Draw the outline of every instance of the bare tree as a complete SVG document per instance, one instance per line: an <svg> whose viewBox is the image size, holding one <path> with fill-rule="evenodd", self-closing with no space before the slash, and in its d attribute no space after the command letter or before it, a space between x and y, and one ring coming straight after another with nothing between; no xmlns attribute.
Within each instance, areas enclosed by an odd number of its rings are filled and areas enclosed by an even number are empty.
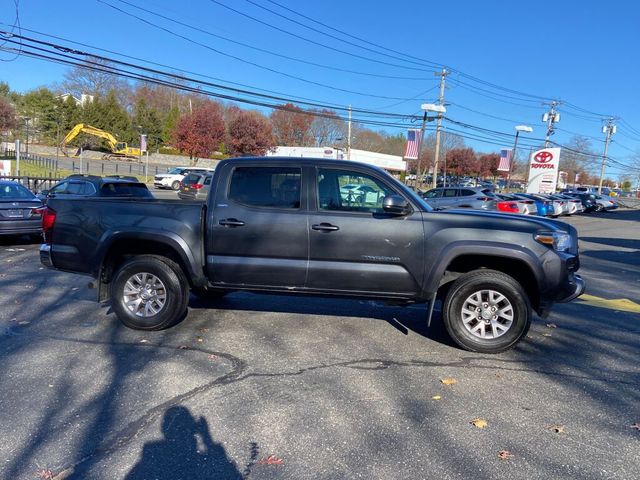
<svg viewBox="0 0 640 480"><path fill-rule="evenodd" d="M126 81L117 76L117 74L94 70L93 68L97 68L101 70L110 70L111 66L110 63L104 60L92 57L87 57L86 62L86 66L77 66L67 71L64 75L64 80L59 87L64 91L71 94L78 98L83 94L105 97L111 91L115 91L119 102L123 107L132 103L132 96L130 86Z"/></svg>
<svg viewBox="0 0 640 480"><path fill-rule="evenodd" d="M331 110L324 109L311 111L317 114L313 118L310 128L310 134L311 140L315 146L319 147L324 146L334 146L339 142L346 138L347 134L347 129L346 122L337 116L336 112Z"/></svg>
<svg viewBox="0 0 640 480"><path fill-rule="evenodd" d="M580 135L576 135L570 139L566 146L561 151L560 157L559 170L567 173L567 181L570 185L574 183L577 175L583 177L586 172L588 163L594 159L590 155L594 154L591 147L591 141L587 137Z"/></svg>

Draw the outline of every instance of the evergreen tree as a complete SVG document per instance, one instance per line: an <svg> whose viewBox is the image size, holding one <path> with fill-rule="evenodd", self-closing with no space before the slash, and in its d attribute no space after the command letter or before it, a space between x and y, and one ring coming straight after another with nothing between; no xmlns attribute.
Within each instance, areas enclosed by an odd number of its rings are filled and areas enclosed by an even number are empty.
<svg viewBox="0 0 640 480"><path fill-rule="evenodd" d="M180 115L179 107L175 106L169 110L163 123L162 136L162 142L165 144L172 141L173 136L177 126Z"/></svg>
<svg viewBox="0 0 640 480"><path fill-rule="evenodd" d="M148 145L158 145L161 141L163 126L156 110L150 107L144 98L140 97L136 102L134 109L134 113L132 121L134 128L140 127L141 132L148 136Z"/></svg>

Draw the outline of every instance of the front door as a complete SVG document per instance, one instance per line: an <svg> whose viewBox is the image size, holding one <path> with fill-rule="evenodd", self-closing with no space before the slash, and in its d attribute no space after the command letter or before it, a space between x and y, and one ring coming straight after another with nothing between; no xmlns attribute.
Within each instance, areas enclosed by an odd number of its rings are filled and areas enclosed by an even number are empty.
<svg viewBox="0 0 640 480"><path fill-rule="evenodd" d="M266 287L294 289L303 288L307 269L308 249L307 210L302 200L305 191L301 187L302 172L300 167L289 164L281 166L263 166L244 163L240 165L227 165L219 177L219 183L216 187L216 197L210 207L207 247L207 267L208 275L215 285L227 287Z"/></svg>
<svg viewBox="0 0 640 480"><path fill-rule="evenodd" d="M353 168L333 168L329 165L316 170L314 182L309 183L315 189L314 202L309 211L309 268L306 287L310 289L327 290L346 293L373 292L385 295L416 295L420 290L420 285L424 270L424 232L421 212L417 210L403 217L385 214L382 208L383 198L388 195L400 194L382 174L376 175Z"/></svg>

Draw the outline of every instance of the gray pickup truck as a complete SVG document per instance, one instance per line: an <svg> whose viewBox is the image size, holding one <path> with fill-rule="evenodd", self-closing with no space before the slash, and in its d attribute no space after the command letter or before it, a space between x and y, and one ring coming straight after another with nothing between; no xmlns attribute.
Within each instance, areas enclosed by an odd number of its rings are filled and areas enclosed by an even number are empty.
<svg viewBox="0 0 640 480"><path fill-rule="evenodd" d="M465 350L494 354L511 348L527 334L534 311L544 317L555 302L568 302L584 292L584 281L575 273L579 267L577 232L572 226L556 221L508 214L471 211L433 211L422 199L381 169L349 161L273 157L224 160L216 169L206 203L136 199L85 198L75 199L51 198L43 215L44 244L40 248L41 262L49 267L93 276L99 302L108 301L119 319L127 326L147 331L167 328L184 318L191 293L212 298L238 289L266 293L364 297L402 303L425 303L425 321L430 323L435 302L442 301L442 319L451 338Z"/></svg>

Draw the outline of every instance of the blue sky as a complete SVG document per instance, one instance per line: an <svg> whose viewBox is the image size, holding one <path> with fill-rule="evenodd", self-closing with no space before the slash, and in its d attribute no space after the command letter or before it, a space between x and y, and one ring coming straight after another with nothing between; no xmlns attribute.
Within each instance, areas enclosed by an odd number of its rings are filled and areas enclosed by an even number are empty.
<svg viewBox="0 0 640 480"><path fill-rule="evenodd" d="M44 2L33 0L19 0L20 26L165 64L176 70L186 70L281 93L289 97L304 97L326 103L409 115L419 113L421 103L436 101L438 80L430 63L450 66L454 71L447 79L447 116L456 121L509 134L517 123L534 127L533 138L544 138L542 97L564 101L558 109L562 117L553 140L565 144L575 132L592 137L592 148L599 153L604 147L601 129L603 114L620 117L609 155L618 162L607 169L612 177L628 172L633 152L640 148L640 100L637 91L640 80L636 49L640 39L640 7L634 2L603 3L590 0L517 2L499 1L340 1L304 2L287 0L194 0L186 2L127 0L103 0L118 8L135 14L192 42L126 15L97 0ZM10 62L0 62L0 80L8 81L14 90L22 91L61 80L65 67L23 57ZM509 138L447 124L467 136L466 143L479 151L492 151L512 145ZM0 0L0 27L7 29L15 22L14 0ZM337 70L302 63L234 44L220 36L279 54L328 66ZM425 61L419 61L388 51L382 56L380 48L333 31L329 27ZM260 5L319 30L313 31L269 12ZM514 93L480 83L477 79L522 93ZM146 8L171 20L138 10L133 5ZM220 37L178 25L176 20ZM252 16L283 31L256 22L241 14ZM521 135L524 148L532 141ZM12 58L6 52L0 52L0 59Z"/></svg>

